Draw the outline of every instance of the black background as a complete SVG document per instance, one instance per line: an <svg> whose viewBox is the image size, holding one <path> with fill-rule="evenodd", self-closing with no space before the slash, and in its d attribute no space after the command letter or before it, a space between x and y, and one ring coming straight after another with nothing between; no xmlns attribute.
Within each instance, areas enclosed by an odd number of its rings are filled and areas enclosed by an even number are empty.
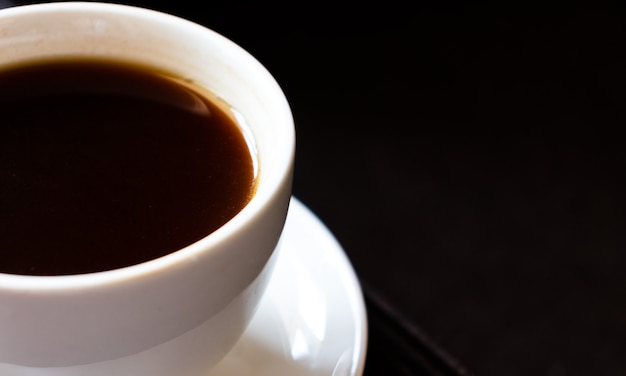
<svg viewBox="0 0 626 376"><path fill-rule="evenodd" d="M345 249L362 281L370 315L370 338L366 375L592 375L626 375L626 298L624 140L621 134L625 119L626 75L626 9L618 3L598 2L560 4L521 2L349 2L343 1L243 2L144 1L131 3L162 10L205 24L246 48L273 73L292 104L298 139L294 193L326 223Z"/></svg>

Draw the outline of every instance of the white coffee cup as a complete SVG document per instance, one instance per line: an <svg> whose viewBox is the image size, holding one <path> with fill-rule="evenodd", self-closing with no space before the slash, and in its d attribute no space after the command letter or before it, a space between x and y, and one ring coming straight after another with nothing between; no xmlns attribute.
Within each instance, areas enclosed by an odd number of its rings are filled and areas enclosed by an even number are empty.
<svg viewBox="0 0 626 376"><path fill-rule="evenodd" d="M230 105L249 132L257 155L258 179L256 193L244 209L226 224L202 240L161 258L117 270L70 276L31 276L0 274L0 376L204 376L236 343L254 314L272 272L273 258L284 225L291 192L295 139L292 115L284 94L272 76L255 58L231 41L207 28L174 16L136 7L101 3L60 2L16 7L0 10L0 67L34 59L74 56L113 58L154 66L206 87Z"/></svg>

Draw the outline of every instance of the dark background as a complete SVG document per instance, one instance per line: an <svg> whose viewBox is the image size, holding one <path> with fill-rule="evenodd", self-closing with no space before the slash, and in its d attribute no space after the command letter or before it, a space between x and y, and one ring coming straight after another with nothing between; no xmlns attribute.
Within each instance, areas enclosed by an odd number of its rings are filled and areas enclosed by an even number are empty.
<svg viewBox="0 0 626 376"><path fill-rule="evenodd" d="M626 9L618 3L598 2L560 4L521 2L354 2L324 0L283 3L268 1L195 2L142 0L131 3L166 11L205 24L249 50L274 74L292 104L298 139L294 193L322 219L341 242L363 284L370 322L370 340L365 376L390 375L626 375L626 289L624 143L626 84Z"/></svg>

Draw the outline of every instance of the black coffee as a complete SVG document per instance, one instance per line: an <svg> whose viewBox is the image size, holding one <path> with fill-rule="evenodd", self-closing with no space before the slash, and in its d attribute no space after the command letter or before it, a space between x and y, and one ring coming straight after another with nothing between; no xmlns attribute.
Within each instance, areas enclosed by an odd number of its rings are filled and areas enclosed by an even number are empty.
<svg viewBox="0 0 626 376"><path fill-rule="evenodd" d="M140 67L105 61L57 61L0 70L0 273L32 275L60 275L96 272L137 264L175 251L204 237L227 222L246 205L254 191L254 171L250 150L236 122L213 99L166 75Z"/></svg>

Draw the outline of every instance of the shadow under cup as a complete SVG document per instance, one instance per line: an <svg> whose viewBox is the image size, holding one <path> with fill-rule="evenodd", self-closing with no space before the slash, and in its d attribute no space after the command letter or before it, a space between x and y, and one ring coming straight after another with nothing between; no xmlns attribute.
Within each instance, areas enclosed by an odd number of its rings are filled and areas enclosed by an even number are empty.
<svg viewBox="0 0 626 376"><path fill-rule="evenodd" d="M29 60L83 57L128 61L155 67L209 89L233 108L237 117L247 128L257 153L258 173L255 194L246 207L228 222L207 237L178 251L151 261L125 268L90 274L46 277L0 274L0 374L4 376L91 375L126 375L141 376L202 375L216 364L237 341L255 312L272 270L272 256L280 238L290 200L295 139L292 115L283 93L269 72L249 54L229 40L206 28L170 15L128 6L96 3L49 3L0 10L0 67Z"/></svg>

